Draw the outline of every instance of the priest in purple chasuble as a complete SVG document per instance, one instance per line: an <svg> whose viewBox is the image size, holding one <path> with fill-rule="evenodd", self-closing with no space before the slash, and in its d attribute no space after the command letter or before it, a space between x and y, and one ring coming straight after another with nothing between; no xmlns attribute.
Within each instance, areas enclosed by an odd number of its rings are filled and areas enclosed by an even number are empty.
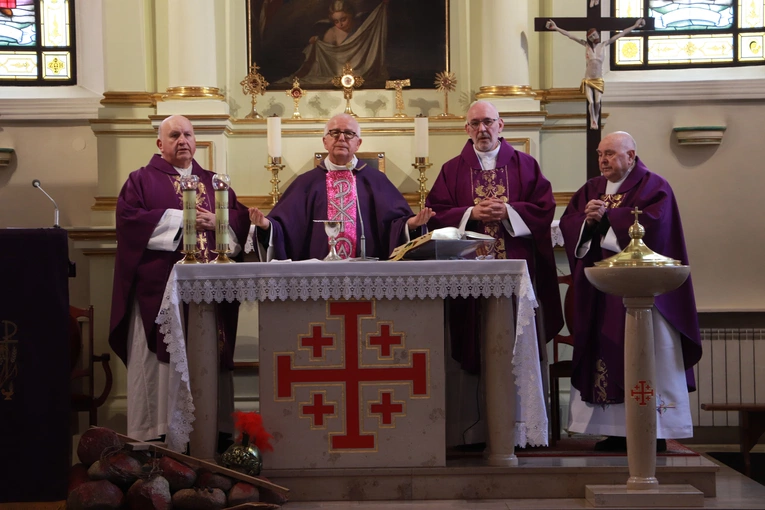
<svg viewBox="0 0 765 510"><path fill-rule="evenodd" d="M646 232L643 241L655 252L688 264L680 215L673 191L665 179L649 170L636 154L636 142L627 132L616 132L603 137L598 150L601 175L590 180L574 194L560 222L573 279L575 315L572 388L569 431L612 436L596 445L597 449L625 449L626 428L625 424L624 349L625 309L621 298L600 292L591 285L585 276L584 269L623 250L631 241L627 230L634 222L634 207L642 211L639 220ZM678 289L656 297L653 312L657 378L655 382L657 413L657 435L658 439L691 437L693 433L688 394L695 389L693 367L701 358L701 343L691 277Z"/></svg>
<svg viewBox="0 0 765 510"><path fill-rule="evenodd" d="M362 245L362 233L365 238L366 256L387 259L394 248L421 234L423 227L434 213L427 207L415 215L402 195L383 173L359 161L355 155L362 141L358 122L349 114L340 114L331 118L325 127L323 143L329 154L319 166L297 177L267 217L257 207L250 208L250 218L255 228L253 243L257 247L261 260L291 260L322 259L329 253L328 238L323 224L313 220L343 220L343 225L335 249L342 258L360 257Z"/></svg>
<svg viewBox="0 0 765 510"><path fill-rule="evenodd" d="M155 438L167 432L167 388L169 355L156 321L167 280L174 264L181 259L183 204L180 176L192 174L199 177L197 196L197 247L204 262L215 257L215 199L212 183L214 173L203 169L193 158L196 148L193 125L183 116L172 116L165 119L159 127L157 145L161 154L155 154L146 166L130 174L119 195L116 210L117 251L116 255L109 342L113 350L128 367L128 436L142 440ZM215 312L218 325L221 368L230 371L233 367L233 356L238 310L237 303L221 303ZM246 238L249 222L246 208L237 201L235 193L229 190L230 250L236 255L241 249L238 241Z"/></svg>
<svg viewBox="0 0 765 510"><path fill-rule="evenodd" d="M428 196L426 205L434 210L435 215L428 224L429 228L456 227L488 234L497 239L491 254L496 259L523 259L527 261L538 303L540 356L546 352L545 340L551 339L564 326L550 228L556 208L551 186L534 158L516 150L500 136L504 124L495 107L490 102L476 101L468 110L465 129L470 138L459 155L444 164ZM470 374L480 373L480 309L478 300L461 298L447 302L451 356ZM459 414L464 415L475 408L474 400ZM465 442L480 442L480 431L474 440L465 437Z"/></svg>

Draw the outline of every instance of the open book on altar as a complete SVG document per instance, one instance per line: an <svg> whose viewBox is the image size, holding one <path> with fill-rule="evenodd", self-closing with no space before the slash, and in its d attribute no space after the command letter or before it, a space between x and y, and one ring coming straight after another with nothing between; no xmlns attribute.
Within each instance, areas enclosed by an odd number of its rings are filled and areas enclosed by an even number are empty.
<svg viewBox="0 0 765 510"><path fill-rule="evenodd" d="M491 253L495 240L492 236L470 231L461 231L455 227L445 227L430 232L396 248L391 253L390 260L437 260L462 259L491 258Z"/></svg>

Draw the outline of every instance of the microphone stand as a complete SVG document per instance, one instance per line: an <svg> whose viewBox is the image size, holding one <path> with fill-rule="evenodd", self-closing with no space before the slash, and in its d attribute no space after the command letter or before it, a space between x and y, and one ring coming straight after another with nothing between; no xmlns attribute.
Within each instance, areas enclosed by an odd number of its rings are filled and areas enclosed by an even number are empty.
<svg viewBox="0 0 765 510"><path fill-rule="evenodd" d="M46 197L53 203L54 207L54 223L53 228L60 228L59 221L59 209L57 204L53 198L42 188L39 180L34 179L32 183L33 187L38 189L45 194Z"/></svg>

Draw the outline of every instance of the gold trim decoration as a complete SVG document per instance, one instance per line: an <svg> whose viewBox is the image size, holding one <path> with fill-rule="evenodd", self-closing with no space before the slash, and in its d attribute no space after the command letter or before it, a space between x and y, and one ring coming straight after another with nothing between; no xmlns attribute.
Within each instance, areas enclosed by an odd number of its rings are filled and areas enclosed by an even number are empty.
<svg viewBox="0 0 765 510"><path fill-rule="evenodd" d="M585 101L586 99L585 94L581 92L580 88L557 88L555 89L539 90L535 92L538 99L543 103L562 102Z"/></svg>
<svg viewBox="0 0 765 510"><path fill-rule="evenodd" d="M110 197L97 196L95 198L95 202L91 207L91 211L112 211L116 210L117 197Z"/></svg>
<svg viewBox="0 0 765 510"><path fill-rule="evenodd" d="M179 86L175 87L169 87L166 93L161 94L161 100L172 99L211 99L224 100L225 98L217 87L191 86Z"/></svg>
<svg viewBox="0 0 765 510"><path fill-rule="evenodd" d="M560 207L564 207L568 205L572 198L575 192L553 192L553 196L556 203L556 206Z"/></svg>
<svg viewBox="0 0 765 510"><path fill-rule="evenodd" d="M141 92L119 91L108 91L103 93L104 98L100 102L103 106L114 105L148 106L153 107L157 105L157 99L162 95L154 92Z"/></svg>
<svg viewBox="0 0 765 510"><path fill-rule="evenodd" d="M477 100L478 99L513 97L528 97L535 98L536 94L530 86L524 86L484 86L480 87L479 91L476 95Z"/></svg>

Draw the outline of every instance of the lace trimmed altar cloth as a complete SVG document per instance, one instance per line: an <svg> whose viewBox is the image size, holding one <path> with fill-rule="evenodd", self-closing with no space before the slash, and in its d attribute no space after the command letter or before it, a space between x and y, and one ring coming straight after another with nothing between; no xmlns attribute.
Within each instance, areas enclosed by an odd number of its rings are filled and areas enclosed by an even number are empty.
<svg viewBox="0 0 765 510"><path fill-rule="evenodd" d="M547 445L548 431L534 315L537 304L525 260L483 260L403 261L388 263L374 261L329 263L314 260L301 262L289 262L175 265L168 280L157 322L168 346L170 357L170 379L168 389L168 427L166 439L169 449L183 451L193 428L195 406L192 396L181 303L209 303L227 301L327 300L348 299L442 299L448 297L516 298L515 342L513 352L513 373L516 377L517 398L515 443L520 446L530 445L534 446ZM218 361L212 360L211 366L215 370Z"/></svg>

